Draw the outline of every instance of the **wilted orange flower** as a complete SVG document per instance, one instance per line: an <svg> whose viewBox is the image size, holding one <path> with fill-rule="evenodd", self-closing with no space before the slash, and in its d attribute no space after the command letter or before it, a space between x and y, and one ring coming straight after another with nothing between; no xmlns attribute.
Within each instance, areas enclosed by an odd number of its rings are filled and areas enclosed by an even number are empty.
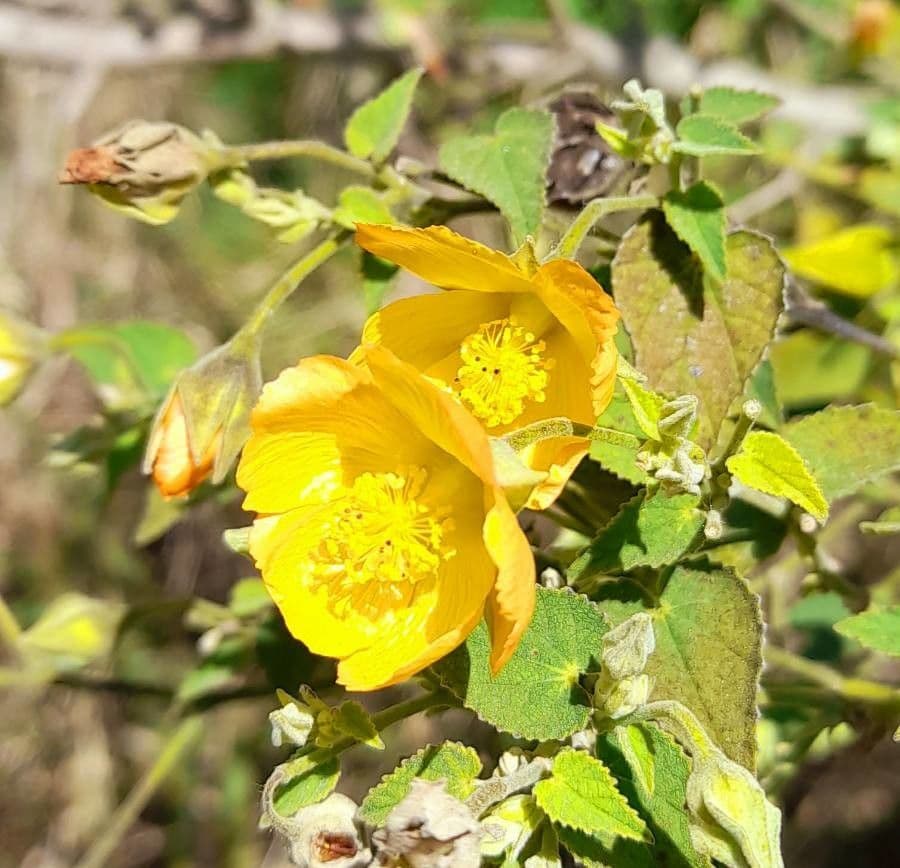
<svg viewBox="0 0 900 868"><path fill-rule="evenodd" d="M193 454L181 400L177 392L173 392L157 422L147 452L149 471L160 492L167 498L186 496L211 474L222 438L220 431L197 458Z"/></svg>
<svg viewBox="0 0 900 868"><path fill-rule="evenodd" d="M243 507L260 513L250 532L250 551L290 631L316 653L339 659L338 680L350 690L371 690L401 681L451 651L465 639L486 611L493 644L491 662L495 672L510 658L533 612L535 572L529 545L495 477L489 442L481 426L457 401L384 349L363 349L364 366L324 355L305 359L266 386L251 418L252 434L243 451L236 479L247 494Z"/></svg>
<svg viewBox="0 0 900 868"><path fill-rule="evenodd" d="M439 226L422 229L358 223L356 237L359 246L410 271L429 282L448 291L398 300L370 317L363 331L362 344L381 344L430 378L444 384L480 421L491 436L499 436L528 424L553 417L566 417L577 423L592 425L611 400L616 377L617 355L614 339L619 315L611 299L589 273L573 260L557 259L538 265L530 255L508 256ZM532 446L523 456L533 469L549 472L546 481L533 492L527 505L539 509L551 503L589 446L585 437L558 437Z"/></svg>

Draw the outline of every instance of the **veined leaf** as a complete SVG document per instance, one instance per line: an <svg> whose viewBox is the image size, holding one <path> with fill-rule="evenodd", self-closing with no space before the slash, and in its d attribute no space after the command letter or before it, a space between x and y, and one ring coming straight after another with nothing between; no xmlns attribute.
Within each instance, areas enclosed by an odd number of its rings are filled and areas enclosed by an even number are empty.
<svg viewBox="0 0 900 868"><path fill-rule="evenodd" d="M463 645L433 667L441 681L480 717L498 729L531 739L562 739L585 726L590 712L589 698L578 682L579 677L591 668L596 670L601 638L608 628L605 620L595 606L584 597L569 592L538 588L534 616L513 657L494 678L489 669L490 642L486 625L480 624Z"/></svg>
<svg viewBox="0 0 900 868"><path fill-rule="evenodd" d="M609 599L599 600L597 604L614 626L636 612L645 611L653 617L656 646L645 670L653 682L652 699L672 699L683 703L697 716L708 733L728 756L751 770L755 765L756 747L756 692L761 666L761 646L762 626L758 599L732 570L701 563L693 567L679 566L674 568L661 594L652 606L630 583L620 582L608 588Z"/></svg>
<svg viewBox="0 0 900 868"><path fill-rule="evenodd" d="M715 444L722 423L733 403L743 395L745 384L772 337L783 302L784 269L770 242L760 235L742 231L726 236L727 279L719 285L705 277L695 258L666 223L658 211L642 220L627 232L612 264L613 291L635 350L637 368L647 375L650 388L665 394L695 394L700 400L698 443L707 450Z"/></svg>
<svg viewBox="0 0 900 868"><path fill-rule="evenodd" d="M690 494L669 496L661 491L652 496L642 494L627 503L608 525L573 563L568 570L569 580L585 580L599 573L619 573L641 566L657 567L673 563L686 552L704 524L704 514L698 509L700 497Z"/></svg>
<svg viewBox="0 0 900 868"><path fill-rule="evenodd" d="M813 473L824 495L829 502L858 490L863 485L900 468L900 412L868 405L832 407L787 423L782 432L786 440L796 449Z"/></svg>
<svg viewBox="0 0 900 868"><path fill-rule="evenodd" d="M826 520L828 513L828 504L815 478L797 451L779 435L773 432L753 431L746 436L738 452L727 459L726 464L729 471L743 484L776 497L785 497L821 521Z"/></svg>
<svg viewBox="0 0 900 868"><path fill-rule="evenodd" d="M700 259L707 273L717 281L722 282L726 279L725 220L724 203L718 191L705 181L699 181L684 192L672 190L664 198L662 207L669 224L681 240L685 242Z"/></svg>
<svg viewBox="0 0 900 868"><path fill-rule="evenodd" d="M322 801L333 791L340 777L340 764L338 758L332 757L322 763L316 765L285 781L278 787L273 800L276 811L283 816L291 816L304 807Z"/></svg>
<svg viewBox="0 0 900 868"><path fill-rule="evenodd" d="M606 843L618 838L646 841L649 836L644 822L617 788L615 780L603 763L583 751L564 749L554 757L551 777L537 782L533 791L535 800L554 823L599 837Z"/></svg>
<svg viewBox="0 0 900 868"><path fill-rule="evenodd" d="M423 69L413 69L398 78L376 96L356 109L349 119L344 132L345 141L350 152L355 156L381 162L390 154L397 142L410 112L414 92L423 73Z"/></svg>
<svg viewBox="0 0 900 868"><path fill-rule="evenodd" d="M442 169L453 179L467 188L487 198L497 206L508 221L517 244L522 243L527 235L535 233L540 223L545 201L545 177L554 131L554 120L548 112L513 107L498 117L493 135L465 136L448 141L440 148L439 161Z"/></svg>
<svg viewBox="0 0 900 868"><path fill-rule="evenodd" d="M676 132L678 139L672 146L673 150L688 155L700 157L714 155L751 155L760 151L760 147L740 132L736 126L713 115L695 114L683 118L677 125Z"/></svg>
<svg viewBox="0 0 900 868"><path fill-rule="evenodd" d="M447 782L447 793L463 801L474 789L474 781L483 768L475 749L454 742L446 742L437 746L429 746L420 750L412 756L402 761L394 771L382 778L381 782L370 790L360 805L359 817L372 826L381 826L393 808L405 798L413 779L417 777L431 781L443 779Z"/></svg>

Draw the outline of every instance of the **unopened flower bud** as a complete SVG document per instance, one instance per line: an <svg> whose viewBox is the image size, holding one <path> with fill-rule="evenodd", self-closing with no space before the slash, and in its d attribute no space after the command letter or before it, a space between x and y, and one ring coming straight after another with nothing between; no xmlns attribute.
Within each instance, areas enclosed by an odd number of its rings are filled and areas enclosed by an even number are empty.
<svg viewBox="0 0 900 868"><path fill-rule="evenodd" d="M187 495L210 475L214 484L222 480L249 435L249 416L261 389L261 377L257 342L244 339L235 339L208 354L179 375L160 409L151 431L143 466L144 472L150 474L163 496L169 498Z"/></svg>
<svg viewBox="0 0 900 868"><path fill-rule="evenodd" d="M26 322L8 314L0 313L0 406L6 405L16 397L45 352L43 339L40 331Z"/></svg>
<svg viewBox="0 0 900 868"><path fill-rule="evenodd" d="M217 142L203 139L185 128L171 123L132 120L98 140L92 147L76 149L69 154L59 180L65 184L87 184L90 190L112 207L140 220L153 224L164 224L174 218L184 197L205 180L209 172L224 167L223 148Z"/></svg>
<svg viewBox="0 0 900 868"><path fill-rule="evenodd" d="M652 687L652 682L645 673L637 676L625 678L619 681L610 684L603 679L599 680L595 692L595 705L609 717L614 720L625 717L647 703Z"/></svg>
<svg viewBox="0 0 900 868"><path fill-rule="evenodd" d="M605 673L615 681L640 674L644 669L649 658L655 648L655 638L652 619L648 614L639 611L603 636L601 660Z"/></svg>
<svg viewBox="0 0 900 868"><path fill-rule="evenodd" d="M279 747L286 742L299 747L305 746L315 723L315 719L308 709L304 709L294 702L289 702L280 708L269 713L269 719L271 726L271 739L273 746Z"/></svg>

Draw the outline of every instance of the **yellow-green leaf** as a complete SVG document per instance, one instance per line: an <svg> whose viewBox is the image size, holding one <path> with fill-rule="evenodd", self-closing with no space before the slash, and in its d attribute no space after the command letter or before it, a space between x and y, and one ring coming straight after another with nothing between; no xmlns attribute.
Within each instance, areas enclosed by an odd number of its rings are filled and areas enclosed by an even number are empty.
<svg viewBox="0 0 900 868"><path fill-rule="evenodd" d="M897 282L900 272L896 255L892 251L893 233L885 227L872 224L861 224L838 232L818 241L786 249L783 253L785 260L798 275L848 295L865 298L892 286Z"/></svg>
<svg viewBox="0 0 900 868"><path fill-rule="evenodd" d="M397 142L410 110L414 93L424 70L416 68L405 73L372 99L362 105L351 115L345 130L345 141L350 152L355 156L381 162L390 154Z"/></svg>
<svg viewBox="0 0 900 868"><path fill-rule="evenodd" d="M754 431L746 436L739 451L727 459L726 467L741 482L750 487L778 497L785 497L802 508L821 521L828 516L828 504L815 478L797 451L779 435L772 432Z"/></svg>

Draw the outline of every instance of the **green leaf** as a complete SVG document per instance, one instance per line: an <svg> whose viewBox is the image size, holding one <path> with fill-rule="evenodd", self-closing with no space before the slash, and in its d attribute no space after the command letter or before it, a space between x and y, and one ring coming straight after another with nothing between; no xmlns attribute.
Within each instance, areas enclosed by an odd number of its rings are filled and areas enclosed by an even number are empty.
<svg viewBox="0 0 900 868"><path fill-rule="evenodd" d="M360 186L349 186L340 193L338 206L333 213L333 220L348 229L354 229L356 223L392 224L396 222L388 207L379 195L372 188Z"/></svg>
<svg viewBox="0 0 900 868"><path fill-rule="evenodd" d="M266 611L272 608L273 602L269 593L261 579L254 577L239 579L231 589L229 595L229 608L238 618L248 618Z"/></svg>
<svg viewBox="0 0 900 868"><path fill-rule="evenodd" d="M631 403L625 394L621 380L613 396L611 403L597 421L597 427L626 434L633 438L633 442L613 442L608 439L593 438L590 447L590 457L604 468L620 478L637 485L647 482L647 474L636 465L637 454L646 434L638 423Z"/></svg>
<svg viewBox="0 0 900 868"><path fill-rule="evenodd" d="M834 625L835 630L843 636L856 640L867 648L894 656L900 656L900 606L892 606L884 609L874 609L843 619Z"/></svg>
<svg viewBox="0 0 900 868"><path fill-rule="evenodd" d="M604 764L583 751L563 748L554 758L551 777L537 782L532 793L537 803L554 823L595 836L600 836L605 842L618 838L637 840L647 840L647 826L618 790L614 779Z"/></svg>
<svg viewBox="0 0 900 868"><path fill-rule="evenodd" d="M708 183L700 181L683 192L675 190L669 192L664 198L662 207L669 224L681 240L685 242L700 259L707 273L719 283L726 279L725 220L724 204L720 194Z"/></svg>
<svg viewBox="0 0 900 868"><path fill-rule="evenodd" d="M856 393L864 383L872 361L871 352L868 348L833 336L822 335L804 328L780 338L772 344L770 356L779 395L786 407L807 408L821 406L831 401L849 398Z"/></svg>
<svg viewBox="0 0 900 868"><path fill-rule="evenodd" d="M691 764L680 748L654 725L642 724L637 726L621 727L598 738L597 753L616 779L618 788L645 820L654 842L648 845L620 839L612 849L603 846L600 841L561 830L560 839L570 851L590 868L597 866L621 868L656 868L663 865L681 868L703 868L710 863L698 854L691 843L689 821L685 810L686 786ZM651 768L655 784L651 792L640 783L641 777L647 775L648 771L640 771L622 748L623 735L627 730L629 741L639 745L641 764Z"/></svg>
<svg viewBox="0 0 900 868"><path fill-rule="evenodd" d="M333 724L336 730L343 735L348 736L362 743L379 750L383 750L385 746L370 716L364 707L357 702L351 700L347 700L334 710Z"/></svg>
<svg viewBox="0 0 900 868"><path fill-rule="evenodd" d="M893 231L883 226L872 224L862 224L844 229L823 239L784 250L781 254L796 274L842 293L856 297L865 298L895 285L900 277L900 266L892 247L895 242Z"/></svg>
<svg viewBox="0 0 900 868"><path fill-rule="evenodd" d="M196 348L183 332L170 327L150 322L134 321L118 324L81 326L76 329L61 333L56 339L59 346L74 357L85 369L98 388L99 395L107 405L115 407L131 405L142 400L162 398L176 375L196 359Z"/></svg>
<svg viewBox="0 0 900 868"><path fill-rule="evenodd" d="M410 112L413 96L424 70L418 68L409 71L390 84L380 93L356 109L349 119L344 132L344 136L348 149L353 155L364 159L369 158L376 162L382 162L395 147Z"/></svg>
<svg viewBox="0 0 900 868"><path fill-rule="evenodd" d="M700 99L699 112L705 115L710 115L728 123L740 125L756 119L779 105L780 101L777 97L757 91L743 90L725 86L717 86L704 91Z"/></svg>
<svg viewBox="0 0 900 868"><path fill-rule="evenodd" d="M891 535L900 533L900 506L893 506L884 511L876 520L860 522L860 530L864 533L874 535Z"/></svg>
<svg viewBox="0 0 900 868"><path fill-rule="evenodd" d="M597 669L601 638L609 627L595 606L584 597L570 592L538 588L534 616L514 655L497 676L492 678L489 667L490 641L485 623L480 624L461 647L435 665L434 670L444 685L459 697L465 706L496 728L529 739L561 739L586 726L590 711L589 696L578 684L579 677L590 669Z"/></svg>
<svg viewBox="0 0 900 868"><path fill-rule="evenodd" d="M674 151L692 156L700 157L714 155L749 155L760 152L759 146L742 134L735 125L711 115L695 114L684 118L677 124L676 133L679 139L672 146Z"/></svg>
<svg viewBox="0 0 900 868"><path fill-rule="evenodd" d="M628 398L636 422L645 436L657 440L661 440L658 425L662 408L665 402L663 397L644 387L641 383L634 379L626 377L620 377L620 385Z"/></svg>
<svg viewBox="0 0 900 868"><path fill-rule="evenodd" d="M704 514L698 509L700 497L690 494L669 495L659 491L653 496L639 495L629 502L568 569L568 579L584 581L599 573L620 573L638 566L658 567L675 562L687 551L704 524Z"/></svg>
<svg viewBox="0 0 900 868"><path fill-rule="evenodd" d="M692 567L676 566L654 605L649 605L634 584L621 582L608 591L614 598L597 601L614 626L639 610L648 612L653 617L656 646L645 670L654 683L651 699L675 699L693 711L716 744L731 758L752 770L756 753L756 693L760 670L762 625L758 599L732 570L701 564Z"/></svg>
<svg viewBox="0 0 900 868"><path fill-rule="evenodd" d="M852 493L865 484L900 468L900 411L893 411L869 405L830 407L817 413L789 422L782 431L786 440L796 449L815 476L824 495L829 502Z"/></svg>
<svg viewBox="0 0 900 868"><path fill-rule="evenodd" d="M74 592L69 592L61 595L48 604L36 622L19 636L18 642L24 653L47 661L58 671L78 668L106 656L112 648L123 612L122 605L111 601L96 599Z"/></svg>
<svg viewBox="0 0 900 868"><path fill-rule="evenodd" d="M520 244L529 235L537 232L544 206L545 175L554 133L554 120L548 112L513 107L498 117L493 135L465 136L448 141L440 148L439 161L441 167L452 179L493 202L509 222L516 243Z"/></svg>
<svg viewBox="0 0 900 868"><path fill-rule="evenodd" d="M277 812L283 816L291 816L304 807L322 801L333 791L340 777L340 763L338 758L332 757L324 762L304 771L281 784L276 791L273 802Z"/></svg>
<svg viewBox="0 0 900 868"><path fill-rule="evenodd" d="M784 269L771 243L759 234L743 231L726 236L727 279L720 285L706 277L687 246L679 240L658 211L640 221L625 234L612 265L613 292L636 353L635 366L647 375L650 388L665 394L695 394L701 401L697 440L705 449L715 444L722 423L734 402L743 394L745 384L772 337L783 302Z"/></svg>
<svg viewBox="0 0 900 868"><path fill-rule="evenodd" d="M474 748L451 742L446 742L437 746L428 746L405 760L392 772L382 778L381 782L371 789L362 802L358 814L362 820L372 826L381 826L393 808L405 798L413 779L417 777L431 781L443 779L447 782L447 793L463 801L474 791L474 781L483 767Z"/></svg>
<svg viewBox="0 0 900 868"><path fill-rule="evenodd" d="M791 625L800 629L813 629L825 627L831 627L837 622L851 614L840 595L833 591L823 593L815 593L803 598L792 606L788 614Z"/></svg>
<svg viewBox="0 0 900 868"><path fill-rule="evenodd" d="M797 451L779 435L773 432L753 431L745 437L738 452L727 459L726 464L728 470L744 485L777 497L785 497L821 521L826 520L828 513L828 504L815 478Z"/></svg>

